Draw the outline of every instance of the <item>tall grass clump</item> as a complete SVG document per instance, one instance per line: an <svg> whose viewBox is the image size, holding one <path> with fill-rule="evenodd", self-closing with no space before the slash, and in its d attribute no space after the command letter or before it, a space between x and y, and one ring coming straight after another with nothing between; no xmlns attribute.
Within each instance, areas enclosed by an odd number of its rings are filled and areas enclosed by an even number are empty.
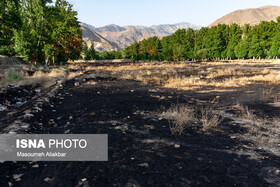
<svg viewBox="0 0 280 187"><path fill-rule="evenodd" d="M180 135L184 133L185 129L193 124L196 120L195 114L195 110L186 105L180 104L176 104L178 105L174 105L169 109L161 114L162 117L169 120L169 124L171 133L176 135Z"/></svg>
<svg viewBox="0 0 280 187"><path fill-rule="evenodd" d="M13 69L10 69L6 71L4 75L4 78L1 80L5 83L10 83L17 82L23 80L24 76L23 73L19 72L17 72Z"/></svg>

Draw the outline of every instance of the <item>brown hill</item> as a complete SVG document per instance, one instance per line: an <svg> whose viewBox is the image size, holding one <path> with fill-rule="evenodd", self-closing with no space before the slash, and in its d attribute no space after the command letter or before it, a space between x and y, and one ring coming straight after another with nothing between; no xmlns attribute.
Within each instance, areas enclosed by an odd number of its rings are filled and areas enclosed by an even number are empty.
<svg viewBox="0 0 280 187"><path fill-rule="evenodd" d="M239 25L249 24L253 25L258 24L262 21L272 21L272 20L276 21L276 18L280 16L280 7L278 6L265 6L263 7L238 10L224 16L208 26L210 27L215 26L219 24L231 24L235 23Z"/></svg>
<svg viewBox="0 0 280 187"><path fill-rule="evenodd" d="M89 29L90 30L101 35L105 38L112 43L116 45L120 48L124 48L128 46L132 43L136 41L140 41L146 38L156 36L160 38L164 37L165 36L170 35L177 31L179 29L186 29L191 28L195 29L199 29L202 27L192 24L182 22L184 23L172 24L158 25L149 27L143 26L123 26L123 27L116 25L113 24L102 27L96 28L90 25L83 23L81 23L82 26Z"/></svg>
<svg viewBox="0 0 280 187"><path fill-rule="evenodd" d="M99 34L83 26L81 26L82 33L83 37L83 40L88 44L86 45L91 46L91 42L93 42L95 47L95 50L100 52L105 51L110 51L118 49L118 47L113 43L109 41L103 37Z"/></svg>

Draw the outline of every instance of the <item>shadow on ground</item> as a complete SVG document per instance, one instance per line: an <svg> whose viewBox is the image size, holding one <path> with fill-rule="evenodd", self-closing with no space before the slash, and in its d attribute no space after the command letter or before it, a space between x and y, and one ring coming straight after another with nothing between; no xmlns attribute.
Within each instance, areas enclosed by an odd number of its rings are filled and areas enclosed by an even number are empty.
<svg viewBox="0 0 280 187"><path fill-rule="evenodd" d="M83 134L105 133L109 135L109 162L40 162L36 163L22 162L15 163L7 162L0 164L0 186L7 186L9 181L15 186L200 186L231 186L235 185L242 186L267 186L276 184L269 174L272 168L279 166L279 158L265 153L259 152L269 157L264 160L258 160L251 157L249 147L247 151L243 146L250 143L230 138L230 131L240 131L240 129L233 129L225 119L221 128L229 129L226 131L206 133L194 130L188 130L185 135L175 136L170 134L168 121L159 119L153 112L159 111L163 107L167 107L175 103L188 103L189 99L171 90L162 92L150 92L156 87L144 85L132 80L121 80L109 78L96 78L80 83L80 86L74 86L75 81L68 81L52 100L43 107L43 111L35 114L33 118L23 121L32 125L28 133L42 134L51 133L60 134L64 133ZM20 181L16 182L13 178L13 174L23 174ZM85 84L91 81L98 82L94 86ZM161 99L151 96L157 94L167 99ZM31 168L35 164L39 164L39 168ZM181 148L174 148L175 144L179 144ZM45 181L46 177L50 180Z"/></svg>

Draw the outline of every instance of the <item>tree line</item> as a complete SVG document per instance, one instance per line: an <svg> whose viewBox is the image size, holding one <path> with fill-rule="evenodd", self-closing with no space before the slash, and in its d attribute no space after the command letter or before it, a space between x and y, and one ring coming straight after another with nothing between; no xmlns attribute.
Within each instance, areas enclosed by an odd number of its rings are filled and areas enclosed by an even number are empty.
<svg viewBox="0 0 280 187"><path fill-rule="evenodd" d="M96 52L93 44L89 47L83 42L82 33L77 17L77 12L73 10L72 5L65 0L0 0L0 55L7 55L11 56L16 55L22 56L24 60L36 63L54 64L64 62L71 60L80 59L82 52L84 60L103 59L119 59L124 58L138 60L178 61L187 60L200 60L205 59L216 60L220 59L253 58L277 58L280 54L280 17L274 22L262 22L258 25L252 26L248 25L240 26L236 24L228 25L222 24L210 28L204 27L199 30L187 29L180 29L173 34L162 38L154 37L133 43L121 51L107 51L100 53Z"/></svg>
<svg viewBox="0 0 280 187"><path fill-rule="evenodd" d="M18 55L24 57L24 60L36 63L58 63L65 62L68 60L74 60L79 58L82 50L82 34L77 17L77 12L73 10L72 5L65 0L57 0L54 2L51 0L1 0L0 5L0 19L1 23L0 28L0 55L10 55L8 56Z"/></svg>
<svg viewBox="0 0 280 187"><path fill-rule="evenodd" d="M280 17L278 17L276 22L273 21L269 22L264 21L257 25L251 27L249 24L242 26L235 24L230 25L220 24L210 28L204 27L199 30L187 29L189 30L181 29L173 34L162 38L161 40L157 37L153 37L139 42L135 42L123 50L123 58L138 60L162 60L171 61L194 60L211 59L209 60L230 59L267 58L277 58L280 54Z"/></svg>

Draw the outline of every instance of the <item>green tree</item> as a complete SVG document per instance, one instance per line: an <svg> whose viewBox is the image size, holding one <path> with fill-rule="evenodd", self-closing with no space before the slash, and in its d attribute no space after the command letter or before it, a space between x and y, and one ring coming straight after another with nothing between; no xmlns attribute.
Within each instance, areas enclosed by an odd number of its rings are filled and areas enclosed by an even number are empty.
<svg viewBox="0 0 280 187"><path fill-rule="evenodd" d="M277 33L274 37L272 43L271 49L269 51L269 55L273 57L276 57L280 55L280 41L279 43L280 39L280 33Z"/></svg>
<svg viewBox="0 0 280 187"><path fill-rule="evenodd" d="M249 45L247 41L245 40L240 41L236 46L235 45L234 51L237 58L247 58Z"/></svg>
<svg viewBox="0 0 280 187"><path fill-rule="evenodd" d="M184 29L180 29L170 36L163 37L162 40L156 40L155 38L145 39L139 43L133 44L125 49L123 53L126 58L131 58L133 55L133 60L137 55L137 59L148 60L152 60L160 57L160 59L177 61L187 59L203 59L207 58L216 59L229 57L230 58L243 58L260 57L264 58L269 55L274 57L279 55L280 39L279 31L280 29L280 16L277 20L277 23L273 21L269 22L261 22L259 25L251 26L247 24L241 27L237 24L229 25L222 24L209 28L202 27L199 31L191 29L186 30Z"/></svg>
<svg viewBox="0 0 280 187"><path fill-rule="evenodd" d="M185 56L187 59L191 59L195 58L195 52L194 54L195 46L195 31L193 29L189 28L187 31L186 36L186 42L184 46L186 51Z"/></svg>
<svg viewBox="0 0 280 187"><path fill-rule="evenodd" d="M141 59L138 57L140 57L139 50L139 43L137 42L132 43L130 46L129 46L124 49L123 52L124 58L129 59L137 60Z"/></svg>
<svg viewBox="0 0 280 187"><path fill-rule="evenodd" d="M84 57L85 60L95 60L97 59L97 55L94 47L94 43L92 42L90 46L91 47L88 47L86 41L83 45L83 49Z"/></svg>
<svg viewBox="0 0 280 187"><path fill-rule="evenodd" d="M229 41L227 45L226 54L227 57L234 58L236 57L235 50L235 48L241 40L242 38L242 31L239 25L235 24L234 24L230 26L229 31L230 29L229 34Z"/></svg>
<svg viewBox="0 0 280 187"><path fill-rule="evenodd" d="M25 57L25 60L33 62L47 62L51 61L59 63L63 63L70 59L70 60L79 59L82 46L82 35L77 17L77 12L72 10L72 5L63 0L57 0L54 5L50 4L52 0L21 0L21 4L22 4L20 13L22 18L22 27L15 32L15 48L17 53Z"/></svg>
<svg viewBox="0 0 280 187"><path fill-rule="evenodd" d="M141 57L145 60L159 60L160 58L160 53L162 49L161 43L158 37L155 36L148 39L144 39L144 40L140 42L139 51Z"/></svg>
<svg viewBox="0 0 280 187"><path fill-rule="evenodd" d="M19 29L21 26L21 22L19 10L20 7L19 0L1 0L0 3L0 50L0 54L4 55L8 55L10 56L15 54L14 47L14 36L13 34L14 30Z"/></svg>
<svg viewBox="0 0 280 187"><path fill-rule="evenodd" d="M258 36L254 36L252 39L251 43L250 44L248 56L249 58L253 57L256 58L254 57L259 57L263 56L264 52L264 51L260 43L260 38L259 40Z"/></svg>
<svg viewBox="0 0 280 187"><path fill-rule="evenodd" d="M209 29L210 28L206 28L204 27L202 28L198 31L196 32L195 37L195 43L194 52L195 58L202 59L208 58L208 54L208 49L206 47L206 43L208 35ZM201 50L204 50L204 52L202 53L206 54L206 53L204 53L206 50L207 52L207 54L207 55L202 55Z"/></svg>
<svg viewBox="0 0 280 187"><path fill-rule="evenodd" d="M196 58L200 60L205 59L209 58L208 57L208 50L206 49L201 49L197 51Z"/></svg>
<svg viewBox="0 0 280 187"><path fill-rule="evenodd" d="M47 11L47 4L52 2L49 0L21 0L21 9L20 13L23 24L21 28L15 32L15 44L16 48L15 48L17 53L24 56L26 60L33 62L37 62L44 61L43 45L42 40L45 34L44 29L45 15Z"/></svg>
<svg viewBox="0 0 280 187"><path fill-rule="evenodd" d="M82 33L77 17L77 12L73 10L73 6L66 1L62 0L57 0L54 6L49 7L47 22L47 28L49 28L47 36L46 44L51 45L54 53L48 54L48 56L52 56L54 62L60 63L64 63L68 60L74 60L79 58L82 50Z"/></svg>
<svg viewBox="0 0 280 187"><path fill-rule="evenodd" d="M173 60L176 61L183 61L184 59L184 53L185 51L183 45L177 44L176 43L173 47Z"/></svg>
<svg viewBox="0 0 280 187"><path fill-rule="evenodd" d="M210 29L209 30L208 35L207 33L206 48L208 49L209 57L212 58L218 58L222 57L222 54L225 54L226 47L226 37L225 39L226 31L226 25L217 25L219 26L215 26Z"/></svg>
<svg viewBox="0 0 280 187"><path fill-rule="evenodd" d="M172 36L165 36L167 37L163 37L161 41L162 45L162 56L164 60L171 61L173 60L173 51Z"/></svg>

